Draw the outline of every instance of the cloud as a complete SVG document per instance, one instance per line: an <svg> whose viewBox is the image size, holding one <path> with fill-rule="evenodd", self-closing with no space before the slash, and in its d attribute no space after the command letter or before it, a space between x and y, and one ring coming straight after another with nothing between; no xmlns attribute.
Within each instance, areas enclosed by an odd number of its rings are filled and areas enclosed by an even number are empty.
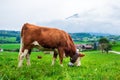
<svg viewBox="0 0 120 80"><path fill-rule="evenodd" d="M62 29L69 32L104 32L111 33L120 34L120 27L119 29L120 23L120 4L119 6L120 0L19 0L3 0L1 1L0 2L0 7L0 29L20 30L23 24L27 22L36 24L40 25L51 26ZM78 18L73 17L74 14L78 14ZM69 17L70 15L71 19L65 19Z"/></svg>
<svg viewBox="0 0 120 80"><path fill-rule="evenodd" d="M120 10L120 6L116 5L114 6L110 4L107 4L107 6L103 6L99 7L86 11L74 14L66 18L66 20L58 20L49 22L49 24L44 23L43 25L50 26L48 25L53 26L57 26L57 27L67 31L68 32L99 32L104 33L119 34L120 36L120 13L119 15Z"/></svg>

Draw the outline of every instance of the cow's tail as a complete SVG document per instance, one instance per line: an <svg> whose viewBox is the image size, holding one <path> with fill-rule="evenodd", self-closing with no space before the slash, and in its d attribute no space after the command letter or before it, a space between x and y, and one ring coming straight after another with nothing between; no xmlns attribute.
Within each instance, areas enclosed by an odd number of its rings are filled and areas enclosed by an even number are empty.
<svg viewBox="0 0 120 80"><path fill-rule="evenodd" d="M25 29L26 31L28 23L25 23L22 28L21 31L21 38L23 36L24 32Z"/></svg>
<svg viewBox="0 0 120 80"><path fill-rule="evenodd" d="M22 38L21 36L20 45L18 58L19 62L20 60L20 55L22 54L22 50L23 46Z"/></svg>
<svg viewBox="0 0 120 80"><path fill-rule="evenodd" d="M24 29L27 27L25 26L29 23L25 23L27 24L24 24L21 30L21 37L20 44L19 55L22 51L23 43L23 39Z"/></svg>
<svg viewBox="0 0 120 80"><path fill-rule="evenodd" d="M23 32L25 24L24 24L21 30L21 39L23 35Z"/></svg>
<svg viewBox="0 0 120 80"><path fill-rule="evenodd" d="M27 27L28 24L29 26L29 23L25 23L22 28L21 31L21 39L20 44L20 48L19 52L22 52L22 48L24 45L22 44L24 44L23 40L25 32L25 30L29 29Z"/></svg>
<svg viewBox="0 0 120 80"><path fill-rule="evenodd" d="M22 51L23 44L22 40L22 36L20 42L20 46L19 53L23 52Z"/></svg>

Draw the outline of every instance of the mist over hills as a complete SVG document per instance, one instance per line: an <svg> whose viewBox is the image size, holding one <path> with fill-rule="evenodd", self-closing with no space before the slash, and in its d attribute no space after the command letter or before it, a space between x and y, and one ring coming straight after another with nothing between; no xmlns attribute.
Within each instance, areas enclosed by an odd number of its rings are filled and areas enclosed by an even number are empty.
<svg viewBox="0 0 120 80"><path fill-rule="evenodd" d="M42 25L54 27L62 29L70 33L80 33L78 32L82 33L81 32L85 33L83 32L87 33L91 32L96 33L104 33L115 34L120 35L120 22L119 18L120 16L117 12L119 11L119 8L111 7L107 8L111 10L107 11L103 11L103 12L98 11L102 9L102 8L95 10L97 9L90 10L83 13L76 13L62 20L55 20L47 22L39 22L36 24L41 25Z"/></svg>

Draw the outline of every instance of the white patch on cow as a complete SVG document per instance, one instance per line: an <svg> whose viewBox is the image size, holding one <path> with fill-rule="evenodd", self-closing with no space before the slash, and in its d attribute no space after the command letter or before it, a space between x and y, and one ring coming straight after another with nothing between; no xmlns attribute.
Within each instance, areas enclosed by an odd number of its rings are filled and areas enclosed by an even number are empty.
<svg viewBox="0 0 120 80"><path fill-rule="evenodd" d="M35 40L32 44L39 47L36 47L41 50L41 49L45 49L36 41Z"/></svg>
<svg viewBox="0 0 120 80"><path fill-rule="evenodd" d="M39 47L39 43L36 41L35 41L31 44L34 44L36 47L38 45Z"/></svg>
<svg viewBox="0 0 120 80"><path fill-rule="evenodd" d="M76 52L79 52L79 49L76 49Z"/></svg>
<svg viewBox="0 0 120 80"><path fill-rule="evenodd" d="M66 56L64 52L63 55L64 59Z"/></svg>
<svg viewBox="0 0 120 80"><path fill-rule="evenodd" d="M23 62L24 57L27 55L28 51L28 49L25 49L23 53L21 54L20 55L20 60L18 64L18 67L21 67Z"/></svg>
<svg viewBox="0 0 120 80"><path fill-rule="evenodd" d="M76 66L80 66L81 65L80 58L79 56L75 63Z"/></svg>
<svg viewBox="0 0 120 80"><path fill-rule="evenodd" d="M51 53L49 54L54 54L54 52L52 51L48 51Z"/></svg>
<svg viewBox="0 0 120 80"><path fill-rule="evenodd" d="M25 49L23 55L22 53L21 57L25 57L27 55L28 51L28 49Z"/></svg>

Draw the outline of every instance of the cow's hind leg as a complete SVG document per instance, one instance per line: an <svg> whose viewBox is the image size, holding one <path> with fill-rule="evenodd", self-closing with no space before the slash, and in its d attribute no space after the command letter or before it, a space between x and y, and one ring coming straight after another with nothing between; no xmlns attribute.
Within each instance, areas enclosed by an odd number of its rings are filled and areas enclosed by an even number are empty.
<svg viewBox="0 0 120 80"><path fill-rule="evenodd" d="M57 58L58 52L57 48L56 50L55 48L53 55L52 63L52 67L54 65Z"/></svg>
<svg viewBox="0 0 120 80"><path fill-rule="evenodd" d="M18 67L21 67L23 62L24 57L28 54L28 49L26 49L22 50L19 54L19 60Z"/></svg>
<svg viewBox="0 0 120 80"><path fill-rule="evenodd" d="M60 65L63 67L62 61L63 63L63 58L64 50L62 48L58 48L59 56L60 61Z"/></svg>
<svg viewBox="0 0 120 80"><path fill-rule="evenodd" d="M27 54L26 55L27 65L30 66L31 64L30 63L30 59L31 49L29 49Z"/></svg>

